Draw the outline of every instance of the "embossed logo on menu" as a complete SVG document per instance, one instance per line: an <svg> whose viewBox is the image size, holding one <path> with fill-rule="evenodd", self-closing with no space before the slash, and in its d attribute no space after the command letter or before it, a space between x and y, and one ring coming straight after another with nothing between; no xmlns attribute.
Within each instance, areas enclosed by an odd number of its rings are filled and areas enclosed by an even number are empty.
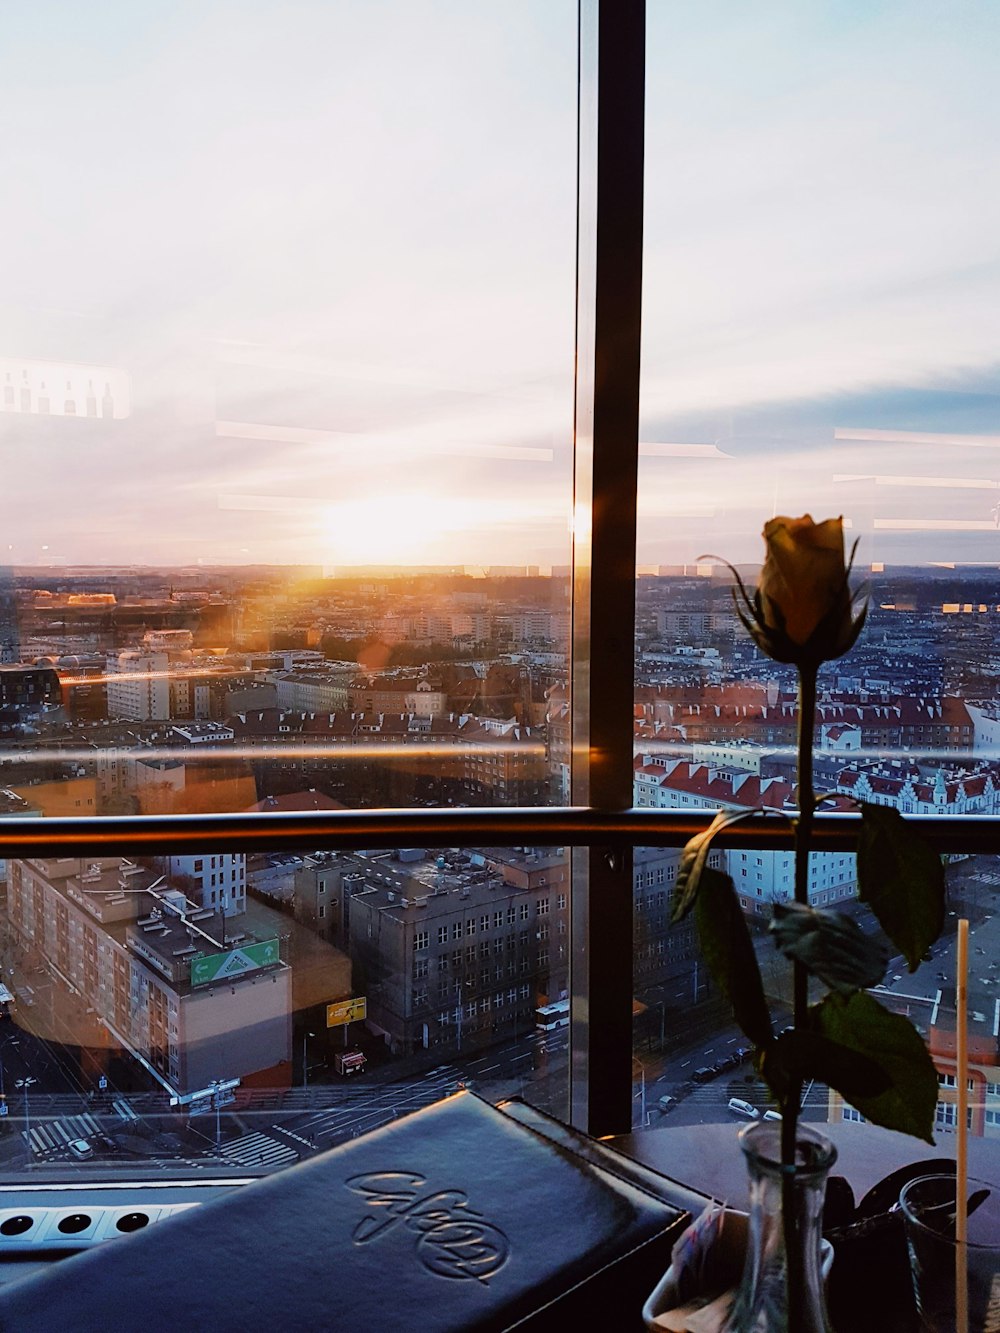
<svg viewBox="0 0 1000 1333"><path fill-rule="evenodd" d="M461 1190L428 1188L426 1177L413 1173L388 1171L358 1175L345 1181L347 1188L364 1198L369 1209L354 1228L352 1239L356 1245L366 1245L379 1240L394 1230L402 1228L413 1234L417 1259L428 1271L442 1277L457 1279L473 1279L485 1284L508 1260L510 1249L508 1238L501 1229L485 1220L481 1213L470 1207L467 1195Z"/></svg>

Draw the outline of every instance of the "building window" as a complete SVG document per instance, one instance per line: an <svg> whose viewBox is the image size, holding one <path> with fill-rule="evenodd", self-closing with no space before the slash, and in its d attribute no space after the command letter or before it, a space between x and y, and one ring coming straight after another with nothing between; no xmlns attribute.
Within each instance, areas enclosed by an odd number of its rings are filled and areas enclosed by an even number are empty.
<svg viewBox="0 0 1000 1333"><path fill-rule="evenodd" d="M429 933L424 930L414 932L413 943L413 947L414 951L422 950L427 948L429 944Z"/></svg>

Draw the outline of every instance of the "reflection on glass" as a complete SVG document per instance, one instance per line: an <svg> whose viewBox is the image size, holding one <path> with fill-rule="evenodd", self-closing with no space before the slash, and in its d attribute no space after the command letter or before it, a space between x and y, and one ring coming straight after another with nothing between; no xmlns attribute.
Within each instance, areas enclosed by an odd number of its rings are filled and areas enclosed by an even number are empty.
<svg viewBox="0 0 1000 1333"><path fill-rule="evenodd" d="M8 813L89 815L418 804L539 804L561 797L566 777L549 751L548 699L568 678L576 108L575 3L522 0L500 12L391 4L392 16L314 0L289 17L265 4L234 27L228 6L209 2L182 18L156 2L148 15L117 3L106 24L52 23L43 2L0 53L7 118L30 127L31 151L15 168L30 178L5 241L7 284L0 318L0 434L9 504L0 559L0 780Z"/></svg>
<svg viewBox="0 0 1000 1333"><path fill-rule="evenodd" d="M26 185L5 235L5 290L0 322L0 431L7 505L0 561L0 816L80 817L449 805L538 805L567 797L576 116L576 3L520 0L501 9L394 3L375 11L308 0L293 16L270 4L234 19L230 6L207 2L184 14L155 2L142 12L117 2L97 24L35 9L0 51L7 119L27 127L10 165ZM467 1081L498 1098L537 1082L539 1099L560 1110L565 1100L565 1025L537 1035L535 1010L568 994L566 860L543 850L254 857L221 849L191 858L10 861L0 935L6 1022L0 1057L0 1172L108 1158L142 1171L151 1160L252 1169L285 1163L380 1124ZM327 1008L363 999L344 1019Z"/></svg>
<svg viewBox="0 0 1000 1333"><path fill-rule="evenodd" d="M469 1085L491 1100L521 1094L559 1114L567 1100L568 984L568 858L562 849L491 849L475 851L238 854L143 858L39 858L9 862L0 995L0 1104L7 1131L0 1143L0 1173L47 1166L58 1172L83 1157L141 1171L158 1161L191 1170L268 1168L301 1159Z"/></svg>

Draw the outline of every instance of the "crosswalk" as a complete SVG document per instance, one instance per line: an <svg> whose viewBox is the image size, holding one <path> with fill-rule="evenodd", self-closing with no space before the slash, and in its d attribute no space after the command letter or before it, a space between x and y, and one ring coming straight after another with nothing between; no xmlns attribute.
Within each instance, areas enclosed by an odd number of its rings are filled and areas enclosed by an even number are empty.
<svg viewBox="0 0 1000 1333"><path fill-rule="evenodd" d="M429 1105L455 1090L457 1085L457 1071L442 1068L428 1073L422 1081L407 1085L386 1084L365 1089L362 1095L349 1101L343 1100L335 1107L314 1110L295 1119L291 1124L297 1136L305 1138L311 1146L326 1148L337 1142L368 1132L382 1124Z"/></svg>
<svg viewBox="0 0 1000 1333"><path fill-rule="evenodd" d="M261 1132L251 1132L221 1145L213 1151L213 1156L220 1157L235 1165L250 1167L274 1165L287 1165L297 1161L300 1155L291 1147Z"/></svg>
<svg viewBox="0 0 1000 1333"><path fill-rule="evenodd" d="M101 1127L91 1114L83 1113L76 1115L32 1125L29 1132L29 1140L32 1153L37 1156L50 1156L57 1153L64 1153L69 1143L78 1140L87 1140L91 1136L101 1132Z"/></svg>

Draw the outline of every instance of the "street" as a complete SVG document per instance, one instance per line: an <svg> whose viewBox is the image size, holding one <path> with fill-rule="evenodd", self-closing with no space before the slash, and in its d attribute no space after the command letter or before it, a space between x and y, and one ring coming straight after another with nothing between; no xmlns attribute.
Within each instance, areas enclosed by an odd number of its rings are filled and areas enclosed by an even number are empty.
<svg viewBox="0 0 1000 1333"><path fill-rule="evenodd" d="M278 1168L359 1136L467 1086L492 1102L521 1095L558 1117L567 1115L569 1028L527 1033L468 1058L453 1050L424 1070L418 1055L373 1066L356 1079L340 1079L321 1058L311 1067L309 1087L238 1090L231 1105L215 1108L210 1099L189 1116L170 1109L164 1091L149 1088L149 1079L126 1055L114 1054L91 1078L75 1052L50 1038L53 1031L73 1035L62 1013L59 988L39 969L17 977L19 999L13 1016L0 1023L0 1172L16 1176L28 1171L40 1178L90 1171L120 1179L151 1170L179 1174L257 1172ZM766 1087L739 1051L749 1045L700 978L698 1005L691 988L662 987L644 996L649 1014L633 1056L633 1126L690 1125L739 1119L727 1106L731 1097L741 1098L762 1112L772 1106ZM970 916L970 1000L976 1011L994 1013L1000 988L1000 875L995 857L973 857L949 866L949 905L944 934L914 976L899 956L891 957L882 986L908 1003L912 1021L924 1031L937 992L954 985L957 916ZM783 963L765 936L756 943L777 1027L791 1018L781 1003ZM828 1089L810 1084L802 1101L805 1118L826 1118ZM846 907L867 931L874 925L868 910L856 902ZM664 1096L674 1098L665 1112L658 1103Z"/></svg>

